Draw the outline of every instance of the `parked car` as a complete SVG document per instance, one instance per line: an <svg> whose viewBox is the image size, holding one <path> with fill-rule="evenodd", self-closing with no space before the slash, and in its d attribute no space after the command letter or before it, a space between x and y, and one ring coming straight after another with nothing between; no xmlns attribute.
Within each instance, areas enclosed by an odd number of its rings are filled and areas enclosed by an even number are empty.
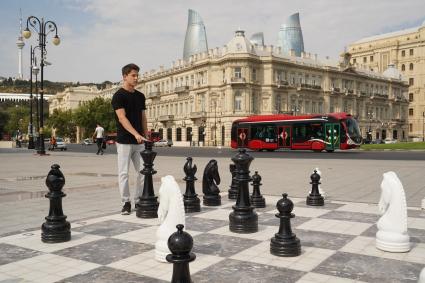
<svg viewBox="0 0 425 283"><path fill-rule="evenodd" d="M67 145L63 139L64 138L58 138L60 137L56 138L56 144L55 149L60 149L62 151L67 150Z"/></svg>
<svg viewBox="0 0 425 283"><path fill-rule="evenodd" d="M92 145L93 143L91 139L87 138L86 139L85 138L81 144L84 145Z"/></svg>
<svg viewBox="0 0 425 283"><path fill-rule="evenodd" d="M167 140L161 139L161 140L154 142L154 146L159 147L164 147L166 146L171 147L173 144L172 140Z"/></svg>
<svg viewBox="0 0 425 283"><path fill-rule="evenodd" d="M384 144L385 142L384 141L380 139L375 139L377 140L372 141L372 144Z"/></svg>
<svg viewBox="0 0 425 283"><path fill-rule="evenodd" d="M107 139L106 142L107 146L108 145L116 144L116 141L113 139Z"/></svg>
<svg viewBox="0 0 425 283"><path fill-rule="evenodd" d="M386 138L384 142L386 144L393 144L397 142L397 140L389 138Z"/></svg>

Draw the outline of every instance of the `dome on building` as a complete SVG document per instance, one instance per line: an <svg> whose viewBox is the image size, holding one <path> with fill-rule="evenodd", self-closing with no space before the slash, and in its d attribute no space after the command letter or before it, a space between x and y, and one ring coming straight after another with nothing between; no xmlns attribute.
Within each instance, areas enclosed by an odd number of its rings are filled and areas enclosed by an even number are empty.
<svg viewBox="0 0 425 283"><path fill-rule="evenodd" d="M403 79L402 75L398 69L396 68L394 64L389 64L387 69L383 72L383 75L388 78L396 79L401 80Z"/></svg>
<svg viewBox="0 0 425 283"><path fill-rule="evenodd" d="M245 37L244 32L243 30L237 30L234 37L227 45L227 49L229 53L248 53L255 54L255 50L253 44Z"/></svg>

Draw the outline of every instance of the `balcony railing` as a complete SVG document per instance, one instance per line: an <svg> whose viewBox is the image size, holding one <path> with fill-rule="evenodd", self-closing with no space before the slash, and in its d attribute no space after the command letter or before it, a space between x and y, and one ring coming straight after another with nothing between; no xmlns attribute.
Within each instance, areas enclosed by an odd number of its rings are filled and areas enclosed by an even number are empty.
<svg viewBox="0 0 425 283"><path fill-rule="evenodd" d="M174 120L174 115L162 115L158 117L158 121L163 122Z"/></svg>
<svg viewBox="0 0 425 283"><path fill-rule="evenodd" d="M160 91L154 91L149 93L148 92L147 98L152 98L161 96L160 95Z"/></svg>
<svg viewBox="0 0 425 283"><path fill-rule="evenodd" d="M275 83L278 87L283 86L289 86L289 85L288 81L284 80L277 80Z"/></svg>
<svg viewBox="0 0 425 283"><path fill-rule="evenodd" d="M340 88L336 87L331 87L331 91L334 92L339 93L340 92Z"/></svg>
<svg viewBox="0 0 425 283"><path fill-rule="evenodd" d="M207 113L204 111L199 111L197 112L191 112L190 114L190 118L193 119L202 118L206 117Z"/></svg>
<svg viewBox="0 0 425 283"><path fill-rule="evenodd" d="M189 86L177 86L179 87L175 87L174 91L177 93L187 92L189 90Z"/></svg>
<svg viewBox="0 0 425 283"><path fill-rule="evenodd" d="M242 84L246 83L246 82L245 78L232 77L231 80L231 84Z"/></svg>

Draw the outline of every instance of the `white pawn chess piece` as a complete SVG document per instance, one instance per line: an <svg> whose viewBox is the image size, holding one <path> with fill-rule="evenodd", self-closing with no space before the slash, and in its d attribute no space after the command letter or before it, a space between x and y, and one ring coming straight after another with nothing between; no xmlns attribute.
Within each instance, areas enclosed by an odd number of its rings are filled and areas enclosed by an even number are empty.
<svg viewBox="0 0 425 283"><path fill-rule="evenodd" d="M167 262L166 256L171 253L168 247L168 240L171 234L175 232L177 224L185 225L185 215L183 199L179 186L173 176L168 175L161 178L161 185L159 191L159 199L160 203L158 209L158 217L161 224L156 232L157 240L155 244L155 259L161 262Z"/></svg>
<svg viewBox="0 0 425 283"><path fill-rule="evenodd" d="M419 276L419 278L418 283L425 283L425 267L424 267L421 272Z"/></svg>
<svg viewBox="0 0 425 283"><path fill-rule="evenodd" d="M407 233L407 205L404 190L401 182L393 171L383 173L383 179L381 185L381 197L378 206L382 216L377 223L378 232L376 234L376 247L381 250L391 252L408 252L410 249L410 239Z"/></svg>
<svg viewBox="0 0 425 283"><path fill-rule="evenodd" d="M424 198L421 203L421 209L425 210L425 198Z"/></svg>
<svg viewBox="0 0 425 283"><path fill-rule="evenodd" d="M325 200L326 197L326 194L324 190L323 189L320 184L318 186L319 192ZM320 172L319 168L315 168L314 171L315 169L317 173L320 177L320 183L322 183L323 179L321 171Z"/></svg>

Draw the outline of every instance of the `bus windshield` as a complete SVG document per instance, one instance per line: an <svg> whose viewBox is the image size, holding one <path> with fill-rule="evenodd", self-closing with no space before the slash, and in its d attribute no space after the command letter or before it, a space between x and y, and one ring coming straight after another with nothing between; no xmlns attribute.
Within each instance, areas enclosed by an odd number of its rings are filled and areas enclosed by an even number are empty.
<svg viewBox="0 0 425 283"><path fill-rule="evenodd" d="M361 136L361 135L358 124L356 120L352 118L347 118L346 123L347 128L347 132L350 138L357 142L359 142L358 140Z"/></svg>

